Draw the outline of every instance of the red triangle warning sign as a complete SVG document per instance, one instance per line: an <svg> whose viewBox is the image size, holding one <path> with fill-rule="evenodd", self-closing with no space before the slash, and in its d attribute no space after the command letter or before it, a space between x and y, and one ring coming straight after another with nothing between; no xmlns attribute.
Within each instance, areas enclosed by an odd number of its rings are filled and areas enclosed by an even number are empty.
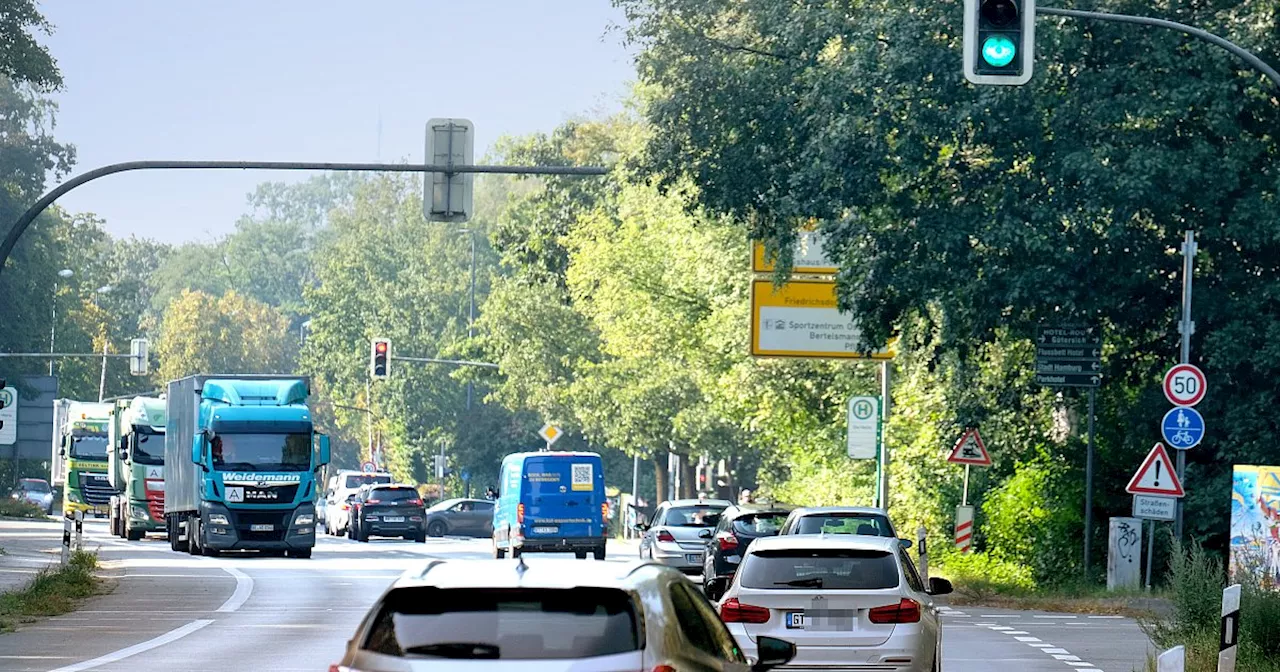
<svg viewBox="0 0 1280 672"><path fill-rule="evenodd" d="M1159 495L1179 498L1184 496L1184 491L1171 460L1162 443L1156 443L1127 486L1126 491L1132 494L1138 494Z"/></svg>
<svg viewBox="0 0 1280 672"><path fill-rule="evenodd" d="M947 459L949 462L974 466L991 466L992 460L976 428L966 430L955 445L950 455Z"/></svg>

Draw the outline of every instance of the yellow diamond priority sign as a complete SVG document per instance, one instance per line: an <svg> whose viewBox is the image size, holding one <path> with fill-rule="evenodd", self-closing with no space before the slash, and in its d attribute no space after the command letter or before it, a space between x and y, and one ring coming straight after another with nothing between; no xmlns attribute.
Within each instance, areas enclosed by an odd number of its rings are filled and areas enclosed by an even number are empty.
<svg viewBox="0 0 1280 672"><path fill-rule="evenodd" d="M563 434L562 430L552 424L547 423L539 430L539 434L546 442L548 446L554 443Z"/></svg>

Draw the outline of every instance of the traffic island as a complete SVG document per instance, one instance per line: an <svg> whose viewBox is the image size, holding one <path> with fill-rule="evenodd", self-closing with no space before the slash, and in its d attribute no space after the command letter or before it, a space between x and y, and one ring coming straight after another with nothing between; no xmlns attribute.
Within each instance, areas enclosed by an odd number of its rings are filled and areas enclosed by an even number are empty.
<svg viewBox="0 0 1280 672"><path fill-rule="evenodd" d="M0 594L0 632L12 632L19 624L32 622L40 618L60 615L74 610L81 600L101 593L103 584L96 574L98 559L95 553L84 551L75 551L65 566L56 566L41 570L22 588Z"/></svg>

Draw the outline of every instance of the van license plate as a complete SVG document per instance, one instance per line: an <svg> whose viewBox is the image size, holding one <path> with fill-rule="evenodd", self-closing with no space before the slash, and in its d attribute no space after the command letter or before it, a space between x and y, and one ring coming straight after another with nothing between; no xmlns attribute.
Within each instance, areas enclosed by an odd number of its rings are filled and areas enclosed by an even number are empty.
<svg viewBox="0 0 1280 672"><path fill-rule="evenodd" d="M558 527L552 526L542 526L540 527L535 527L532 529L533 533L538 534L554 534L558 532Z"/></svg>
<svg viewBox="0 0 1280 672"><path fill-rule="evenodd" d="M252 524L249 529L254 532L266 532L275 530L273 524Z"/></svg>
<svg viewBox="0 0 1280 672"><path fill-rule="evenodd" d="M805 614L802 612L787 612L785 616L785 627L789 629L804 629L806 624Z"/></svg>

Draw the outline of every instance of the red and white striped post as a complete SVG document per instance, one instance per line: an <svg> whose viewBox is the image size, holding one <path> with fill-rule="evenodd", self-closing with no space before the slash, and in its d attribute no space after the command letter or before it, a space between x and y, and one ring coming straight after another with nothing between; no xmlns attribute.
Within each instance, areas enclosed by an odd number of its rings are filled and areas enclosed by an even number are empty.
<svg viewBox="0 0 1280 672"><path fill-rule="evenodd" d="M962 553L969 553L972 549L972 543L974 531L973 523L974 519L974 507L961 505L956 508L955 536L955 542L956 550Z"/></svg>

